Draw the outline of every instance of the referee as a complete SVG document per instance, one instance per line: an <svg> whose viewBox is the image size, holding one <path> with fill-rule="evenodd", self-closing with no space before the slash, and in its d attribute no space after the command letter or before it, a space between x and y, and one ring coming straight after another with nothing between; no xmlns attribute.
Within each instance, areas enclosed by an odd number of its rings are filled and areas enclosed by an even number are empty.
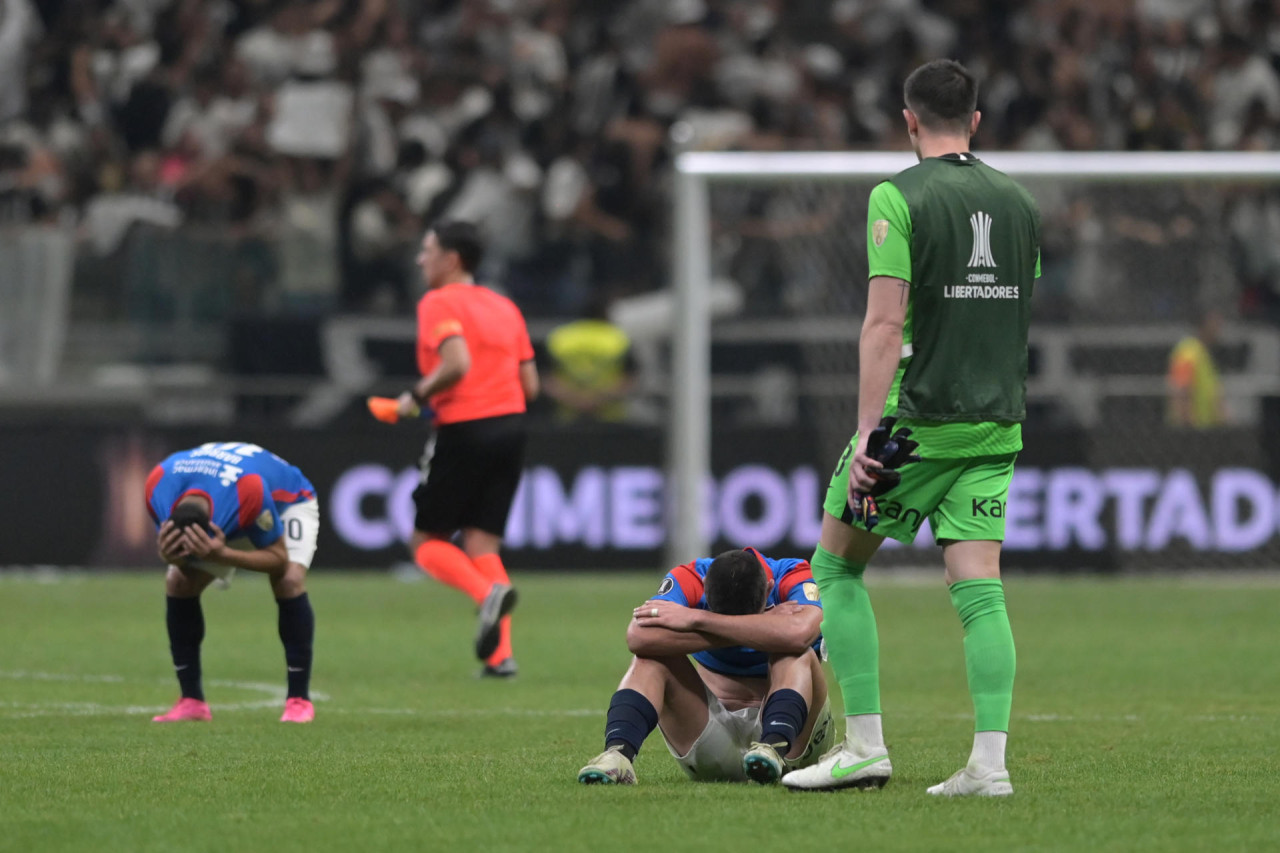
<svg viewBox="0 0 1280 853"><path fill-rule="evenodd" d="M398 398L400 416L411 417L424 405L433 412L436 429L422 456L422 482L415 491L416 521L410 548L418 565L433 578L463 591L480 606L475 653L485 663L481 676L512 677L518 671L512 652L509 615L517 599L498 551L522 470L526 443L525 416L527 403L537 396L540 385L524 316L511 300L475 283L473 276L484 251L476 226L463 222L441 222L426 232L418 259L427 290L418 306L417 358L422 378ZM461 530L461 549L451 540Z"/></svg>
<svg viewBox="0 0 1280 853"><path fill-rule="evenodd" d="M1022 447L1030 300L1039 269L1040 217L1033 199L1023 188L970 153L970 138L979 125L976 80L960 63L940 59L917 68L905 81L905 126L920 163L873 188L868 217L868 301L860 338L858 430L837 466L825 500L821 539L810 564L824 605L823 636L844 700L847 733L844 745L810 767L785 775L783 785L805 789L881 786L893 772L881 730L878 641L875 619L862 577L867 564L886 536L909 544L926 518L942 551L950 597L963 625L966 671L976 719L973 748L965 768L928 790L928 794L1004 796L1013 792L1004 757L1015 672L1015 649L999 571L1006 503L1017 453ZM886 475L880 458L868 453L868 438L888 416L910 431L922 460ZM879 505L878 524L866 501L875 488Z"/></svg>

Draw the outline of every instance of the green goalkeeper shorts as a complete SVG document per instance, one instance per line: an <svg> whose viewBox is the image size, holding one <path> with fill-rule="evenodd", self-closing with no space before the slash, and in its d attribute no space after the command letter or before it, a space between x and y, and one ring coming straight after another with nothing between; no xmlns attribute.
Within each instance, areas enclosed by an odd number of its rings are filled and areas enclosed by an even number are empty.
<svg viewBox="0 0 1280 853"><path fill-rule="evenodd" d="M924 519L928 519L935 540L1004 540L1007 498L1017 453L964 458L930 459L923 444L918 451L923 461L902 466L900 485L876 498L880 519L873 532L908 544L914 540ZM866 529L863 524L855 522L847 503L849 464L857 439L856 433L833 473L824 503L824 511L846 523Z"/></svg>

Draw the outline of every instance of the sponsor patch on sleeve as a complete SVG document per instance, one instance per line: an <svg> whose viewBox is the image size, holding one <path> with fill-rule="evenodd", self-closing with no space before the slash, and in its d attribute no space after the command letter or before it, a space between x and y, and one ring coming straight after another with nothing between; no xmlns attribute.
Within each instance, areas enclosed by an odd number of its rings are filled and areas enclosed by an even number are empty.
<svg viewBox="0 0 1280 853"><path fill-rule="evenodd" d="M670 592L674 587L674 579L667 575L663 580L659 588L658 593L660 595L664 595Z"/></svg>
<svg viewBox="0 0 1280 853"><path fill-rule="evenodd" d="M810 582L802 583L802 592L806 599L813 601L819 601L819 595L818 588L815 582Z"/></svg>
<svg viewBox="0 0 1280 853"><path fill-rule="evenodd" d="M274 525L274 517L270 510L265 510L256 518L256 523L258 527L267 532L271 531Z"/></svg>

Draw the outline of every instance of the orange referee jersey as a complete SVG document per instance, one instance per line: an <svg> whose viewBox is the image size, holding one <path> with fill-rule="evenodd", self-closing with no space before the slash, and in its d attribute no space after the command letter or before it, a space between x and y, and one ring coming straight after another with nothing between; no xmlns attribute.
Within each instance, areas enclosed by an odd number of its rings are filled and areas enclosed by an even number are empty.
<svg viewBox="0 0 1280 853"><path fill-rule="evenodd" d="M434 396L430 402L440 425L525 412L526 403L519 375L519 364L533 359L534 354L523 315L512 301L483 286L463 283L453 283L427 292L419 302L417 356L421 375L428 375L440 362L438 347L450 337L462 336L469 347L471 368L456 385Z"/></svg>

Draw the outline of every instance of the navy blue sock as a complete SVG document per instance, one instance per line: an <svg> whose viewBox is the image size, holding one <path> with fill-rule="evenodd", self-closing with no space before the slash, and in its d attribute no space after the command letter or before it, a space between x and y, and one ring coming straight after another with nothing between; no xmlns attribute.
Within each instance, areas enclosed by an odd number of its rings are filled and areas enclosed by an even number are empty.
<svg viewBox="0 0 1280 853"><path fill-rule="evenodd" d="M166 596L166 623L169 637L171 654L183 698L190 698L203 701L200 646L205 634L205 624L199 597L183 598Z"/></svg>
<svg viewBox="0 0 1280 853"><path fill-rule="evenodd" d="M288 698L309 698L309 684L312 666L315 619L307 594L289 599L277 599L279 615L278 622L279 636L284 646L287 669Z"/></svg>
<svg viewBox="0 0 1280 853"><path fill-rule="evenodd" d="M767 699L761 713L761 742L772 745L781 752L789 750L796 742L802 730L808 715L808 704L797 691L789 689L780 689L771 694Z"/></svg>
<svg viewBox="0 0 1280 853"><path fill-rule="evenodd" d="M633 760L647 736L657 727L659 716L652 704L643 694L631 689L619 689L613 694L608 711L606 726L606 749L616 745L621 747L621 753L629 759Z"/></svg>

